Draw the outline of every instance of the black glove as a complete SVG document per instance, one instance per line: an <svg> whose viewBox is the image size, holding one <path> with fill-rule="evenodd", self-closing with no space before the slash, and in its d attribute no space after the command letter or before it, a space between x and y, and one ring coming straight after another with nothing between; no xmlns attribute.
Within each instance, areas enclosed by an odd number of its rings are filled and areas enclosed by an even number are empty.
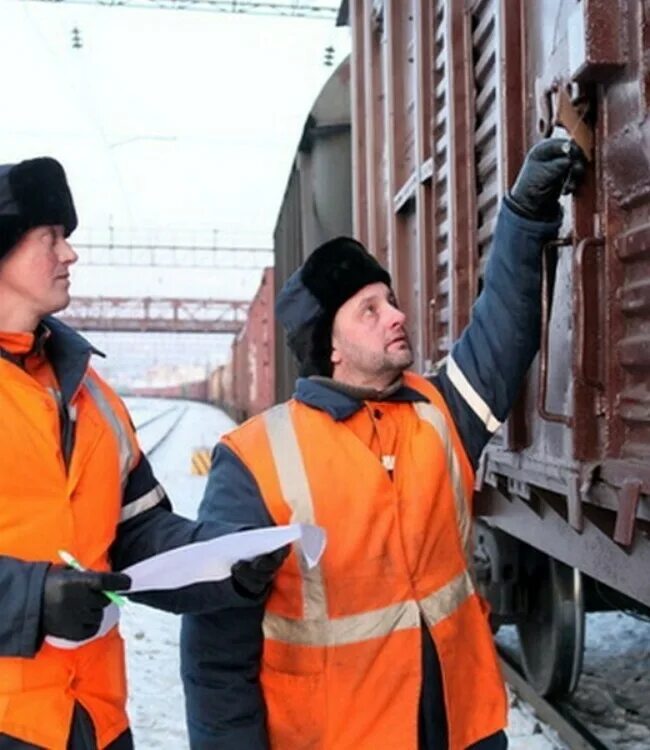
<svg viewBox="0 0 650 750"><path fill-rule="evenodd" d="M238 594L247 598L258 598L266 593L277 571L290 552L290 546L286 545L276 551L255 557L250 561L239 561L232 566L232 575L233 585Z"/></svg>
<svg viewBox="0 0 650 750"><path fill-rule="evenodd" d="M131 584L129 576L121 573L84 571L78 571L67 567L52 565L48 570L44 583L41 622L44 634L79 641L92 637L98 630L101 623L103 610L111 601L101 592L106 591L127 590Z"/></svg>
<svg viewBox="0 0 650 750"><path fill-rule="evenodd" d="M557 218L560 210L558 201L561 194L574 192L585 171L585 159L581 150L574 141L559 138L541 140L529 150L523 165L508 196L509 202L513 209L526 218L551 221Z"/></svg>

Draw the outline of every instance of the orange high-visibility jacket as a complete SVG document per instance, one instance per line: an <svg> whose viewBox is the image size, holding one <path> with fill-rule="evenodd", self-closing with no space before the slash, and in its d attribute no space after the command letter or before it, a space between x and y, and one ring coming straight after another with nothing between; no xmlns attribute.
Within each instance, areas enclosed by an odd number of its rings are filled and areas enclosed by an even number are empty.
<svg viewBox="0 0 650 750"><path fill-rule="evenodd" d="M224 441L253 473L268 509L277 525L293 522L317 523L327 530L327 546L321 562L313 571L306 571L292 554L277 575L267 606L264 624L265 637L261 681L267 707L270 743L275 750L415 750L418 745L418 704L421 687L421 621L428 627L440 658L448 721L450 750L460 750L506 726L506 696L487 619L469 570L473 473L444 400L434 386L419 376L407 373L404 381L429 399L406 408L397 441L392 479L373 453L345 425L334 421L325 413L295 401L280 405L224 437Z"/></svg>
<svg viewBox="0 0 650 750"><path fill-rule="evenodd" d="M68 550L86 567L101 571L110 569L107 555L120 518L122 493L129 472L139 459L139 450L127 413L117 395L90 369L70 404L76 423L75 447L67 473L61 451L59 419L56 399L25 371L0 358L0 412L2 419L0 450L3 466L11 468L0 475L0 554L25 560L61 563L57 550ZM88 711L95 727L99 748L103 748L128 728L123 644L116 627L104 636L74 650L57 649L45 642L33 658L0 657L0 732L50 750L65 750L75 701Z"/></svg>

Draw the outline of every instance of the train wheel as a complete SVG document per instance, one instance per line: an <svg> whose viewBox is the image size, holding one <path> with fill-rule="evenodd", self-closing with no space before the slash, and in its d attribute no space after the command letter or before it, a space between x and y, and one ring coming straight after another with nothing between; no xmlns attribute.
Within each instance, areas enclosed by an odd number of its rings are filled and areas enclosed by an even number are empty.
<svg viewBox="0 0 650 750"><path fill-rule="evenodd" d="M585 622L583 588L580 572L538 552L535 565L527 580L528 616L517 625L523 666L527 679L541 695L558 698L570 695L576 688L582 666Z"/></svg>

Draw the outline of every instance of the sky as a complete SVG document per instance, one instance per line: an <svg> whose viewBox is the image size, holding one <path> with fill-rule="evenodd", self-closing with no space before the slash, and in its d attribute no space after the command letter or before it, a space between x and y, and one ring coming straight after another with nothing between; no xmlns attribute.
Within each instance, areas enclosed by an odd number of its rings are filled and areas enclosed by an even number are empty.
<svg viewBox="0 0 650 750"><path fill-rule="evenodd" d="M312 105L333 68L323 65L325 46L334 45L336 64L349 53L349 29L336 29L334 21L173 10L122 8L64 2L48 3L29 0L0 0L0 66L3 88L0 116L0 164L43 155L58 157L66 169L81 223L71 243L105 238L111 225L115 236L126 242L175 242L179 244L268 247L302 127ZM130 296L134 295L251 298L260 280L262 265L273 263L271 254L259 256L259 269L245 271L89 265L83 252L72 274L72 293L79 295ZM73 31L78 28L82 49L73 48ZM322 0L321 4L337 6L339 0Z"/></svg>
<svg viewBox="0 0 650 750"><path fill-rule="evenodd" d="M300 132L311 105L332 69L323 66L324 46L334 43L338 60L347 52L348 30L335 28L332 21L172 10L130 9L60 2L49 3L21 0L0 0L0 58L3 74L3 109L0 121L0 153L3 163L45 152L59 157L68 171L83 227L104 227L111 219L114 226L236 229L264 237L271 230ZM82 49L72 48L72 28L79 28Z"/></svg>

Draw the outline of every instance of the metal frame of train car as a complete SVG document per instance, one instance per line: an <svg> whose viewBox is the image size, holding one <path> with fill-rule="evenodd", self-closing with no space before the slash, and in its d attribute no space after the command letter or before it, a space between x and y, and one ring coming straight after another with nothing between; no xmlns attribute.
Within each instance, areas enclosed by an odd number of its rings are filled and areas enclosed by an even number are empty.
<svg viewBox="0 0 650 750"><path fill-rule="evenodd" d="M566 202L561 240L545 249L542 348L510 420L486 451L477 479L477 575L492 606L494 622L517 622L527 675L543 694L563 694L574 689L581 666L585 610L622 606L643 610L650 606L650 60L650 7L647 1L621 0L350 0L342 5L340 18L352 31L353 196L355 233L390 267L400 300L412 323L417 367L426 371L442 360L467 321L481 282L502 190L513 181L528 146L541 137L569 132L590 154L591 168L576 198Z"/></svg>

